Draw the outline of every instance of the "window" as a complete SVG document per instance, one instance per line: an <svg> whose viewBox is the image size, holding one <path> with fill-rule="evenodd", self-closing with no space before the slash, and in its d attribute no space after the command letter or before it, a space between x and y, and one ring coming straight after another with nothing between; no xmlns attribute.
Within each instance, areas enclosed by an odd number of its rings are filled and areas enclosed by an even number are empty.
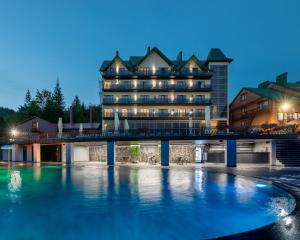
<svg viewBox="0 0 300 240"><path fill-rule="evenodd" d="M104 110L104 116L107 117L112 117L113 115L113 109L109 108L105 109Z"/></svg>
<svg viewBox="0 0 300 240"><path fill-rule="evenodd" d="M241 127L245 127L246 126L246 122L244 121L241 122Z"/></svg>
<svg viewBox="0 0 300 240"><path fill-rule="evenodd" d="M186 109L178 109L178 114L180 117L184 117L186 114Z"/></svg>
<svg viewBox="0 0 300 240"><path fill-rule="evenodd" d="M244 114L246 113L246 108L244 107L241 108L241 113Z"/></svg>
<svg viewBox="0 0 300 240"><path fill-rule="evenodd" d="M241 95L240 98L241 103L242 101L246 101L247 99L247 94L245 93Z"/></svg>
<svg viewBox="0 0 300 240"><path fill-rule="evenodd" d="M186 95L177 95L177 102L180 103L185 103L186 101Z"/></svg>
<svg viewBox="0 0 300 240"><path fill-rule="evenodd" d="M268 106L268 101L265 101L258 103L257 108L258 110L262 110L267 108Z"/></svg>
<svg viewBox="0 0 300 240"><path fill-rule="evenodd" d="M140 110L141 116L145 117L148 117L149 115L149 109L142 109Z"/></svg>
<svg viewBox="0 0 300 240"><path fill-rule="evenodd" d="M122 117L128 117L128 109L121 109L121 113Z"/></svg>
<svg viewBox="0 0 300 240"><path fill-rule="evenodd" d="M168 116L168 109L159 109L159 116Z"/></svg>
<svg viewBox="0 0 300 240"><path fill-rule="evenodd" d="M35 132L38 130L38 125L39 127L38 122L39 121L33 121L32 124L32 131Z"/></svg>
<svg viewBox="0 0 300 240"><path fill-rule="evenodd" d="M110 89L111 85L111 82L105 81L104 84L104 89Z"/></svg>

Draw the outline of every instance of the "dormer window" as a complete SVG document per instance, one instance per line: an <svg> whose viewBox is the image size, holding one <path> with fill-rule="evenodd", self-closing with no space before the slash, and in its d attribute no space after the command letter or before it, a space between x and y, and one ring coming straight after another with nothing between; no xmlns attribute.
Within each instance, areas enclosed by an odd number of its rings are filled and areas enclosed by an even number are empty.
<svg viewBox="0 0 300 240"><path fill-rule="evenodd" d="M33 121L32 124L32 132L34 132L38 131L38 126L39 128L38 121Z"/></svg>
<svg viewBox="0 0 300 240"><path fill-rule="evenodd" d="M247 94L245 93L240 96L240 101L242 102L247 100Z"/></svg>

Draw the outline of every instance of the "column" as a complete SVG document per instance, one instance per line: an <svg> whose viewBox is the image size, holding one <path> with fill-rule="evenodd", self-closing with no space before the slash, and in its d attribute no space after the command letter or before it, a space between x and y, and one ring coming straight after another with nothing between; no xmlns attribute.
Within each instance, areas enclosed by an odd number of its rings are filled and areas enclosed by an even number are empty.
<svg viewBox="0 0 300 240"><path fill-rule="evenodd" d="M274 140L272 140L270 144L271 145L270 150L270 162L269 160L270 166L275 166L277 162L276 151L276 141Z"/></svg>
<svg viewBox="0 0 300 240"><path fill-rule="evenodd" d="M115 142L113 141L108 141L107 144L107 165L113 166L115 161Z"/></svg>
<svg viewBox="0 0 300 240"><path fill-rule="evenodd" d="M38 163L42 162L41 161L41 148L40 144L33 144L33 162Z"/></svg>
<svg viewBox="0 0 300 240"><path fill-rule="evenodd" d="M72 162L73 157L72 154L72 144L70 143L63 143L61 149L61 154L62 162L66 164L71 164Z"/></svg>
<svg viewBox="0 0 300 240"><path fill-rule="evenodd" d="M164 166L169 166L169 140L161 140L161 165Z"/></svg>
<svg viewBox="0 0 300 240"><path fill-rule="evenodd" d="M228 167L236 167L237 163L237 147L236 140L228 140L226 141L225 150L225 165Z"/></svg>

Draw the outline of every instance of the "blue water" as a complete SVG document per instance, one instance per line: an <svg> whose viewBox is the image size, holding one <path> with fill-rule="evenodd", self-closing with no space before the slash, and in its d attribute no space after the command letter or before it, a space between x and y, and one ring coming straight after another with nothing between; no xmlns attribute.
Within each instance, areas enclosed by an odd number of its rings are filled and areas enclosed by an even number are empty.
<svg viewBox="0 0 300 240"><path fill-rule="evenodd" d="M235 176L208 172L202 168L188 168L128 167L75 166L71 167L46 166L36 167L0 168L0 239L53 239L58 240L92 239L153 240L200 239L213 238L245 231L260 227L271 223L286 215L294 209L295 201L291 196L277 187Z"/></svg>

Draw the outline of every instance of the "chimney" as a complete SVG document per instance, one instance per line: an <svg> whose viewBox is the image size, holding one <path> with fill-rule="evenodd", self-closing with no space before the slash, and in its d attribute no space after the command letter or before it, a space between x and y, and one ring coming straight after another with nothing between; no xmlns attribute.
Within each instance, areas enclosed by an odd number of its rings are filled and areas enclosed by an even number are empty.
<svg viewBox="0 0 300 240"><path fill-rule="evenodd" d="M288 78L288 74L289 73L285 72L281 74L276 77L276 83L280 85L284 85L287 84Z"/></svg>
<svg viewBox="0 0 300 240"><path fill-rule="evenodd" d="M182 62L182 59L183 53L184 52L180 51L177 56L177 62Z"/></svg>
<svg viewBox="0 0 300 240"><path fill-rule="evenodd" d="M70 106L69 112L70 114L70 123L73 123L73 106Z"/></svg>

